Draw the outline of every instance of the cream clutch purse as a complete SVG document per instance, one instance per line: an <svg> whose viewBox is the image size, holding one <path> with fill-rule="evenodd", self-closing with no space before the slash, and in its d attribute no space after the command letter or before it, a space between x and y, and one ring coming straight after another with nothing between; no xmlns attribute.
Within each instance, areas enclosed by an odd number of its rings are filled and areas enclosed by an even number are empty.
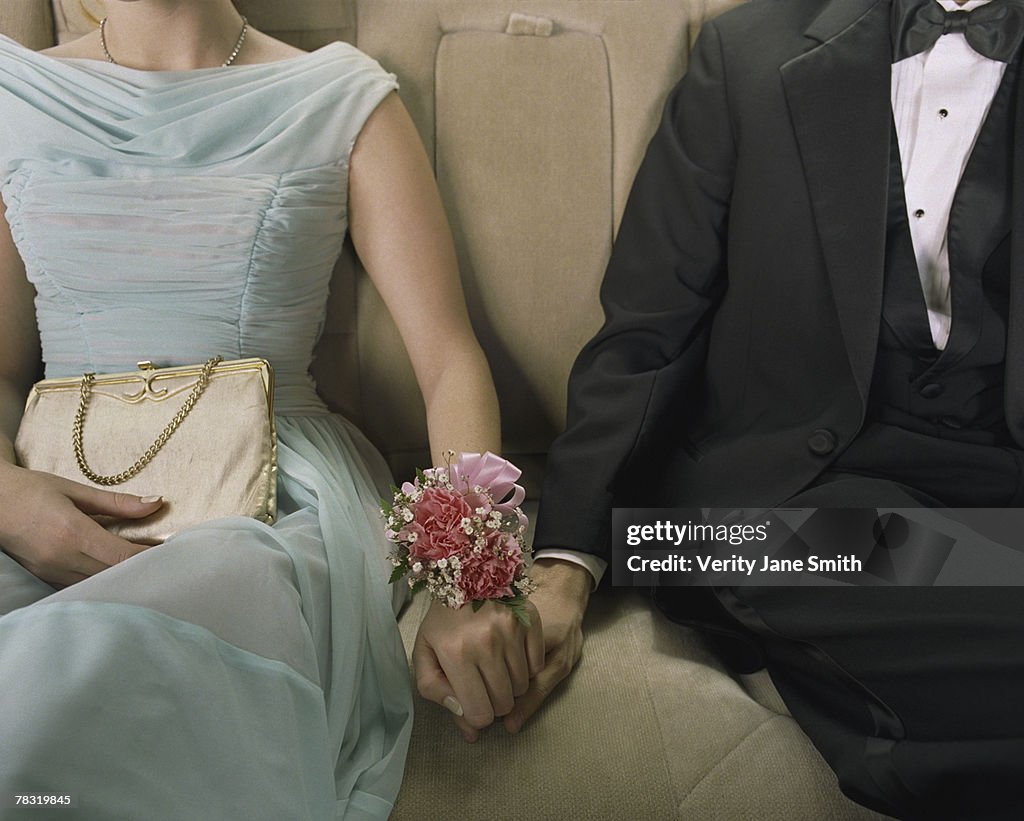
<svg viewBox="0 0 1024 821"><path fill-rule="evenodd" d="M52 473L89 485L143 496L162 495L165 503L158 512L142 520L104 519L103 524L118 535L137 543L157 544L186 526L225 516L244 515L272 524L276 514L276 439L273 414L273 369L263 358L225 361L216 356L203 365L159 368L143 361L135 372L43 380L32 387L15 443L18 464L34 470Z"/></svg>

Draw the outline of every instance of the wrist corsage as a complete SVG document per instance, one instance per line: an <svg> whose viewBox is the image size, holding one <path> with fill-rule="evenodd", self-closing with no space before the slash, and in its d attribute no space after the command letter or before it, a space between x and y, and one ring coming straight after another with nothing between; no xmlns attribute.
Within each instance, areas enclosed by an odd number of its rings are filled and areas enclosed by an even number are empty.
<svg viewBox="0 0 1024 821"><path fill-rule="evenodd" d="M456 610L469 602L475 611L489 600L508 606L520 622L529 627L526 598L536 587L527 574L525 563L530 551L525 542L527 519L519 506L525 497L525 490L514 482L522 472L508 461L493 454L462 453L454 462L455 453L447 452L448 465L417 472L415 481L394 489L393 501L382 500L381 509L385 522L385 535L395 546L390 557L393 564L392 584L405 577L413 593L426 589L434 599Z"/></svg>

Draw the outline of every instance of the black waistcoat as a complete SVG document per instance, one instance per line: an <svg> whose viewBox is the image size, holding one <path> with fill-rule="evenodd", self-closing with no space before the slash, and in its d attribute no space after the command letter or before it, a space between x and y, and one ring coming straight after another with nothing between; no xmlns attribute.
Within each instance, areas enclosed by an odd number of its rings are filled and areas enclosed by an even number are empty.
<svg viewBox="0 0 1024 821"><path fill-rule="evenodd" d="M950 264L952 323L947 347L940 352L933 343L909 228L907 212L899 150L894 136L892 142L884 299L877 357L869 401L868 418L945 439L994 444L1013 444L1005 424L1003 396L1009 290L1012 146L1019 58L1008 66L955 193L949 220L947 242Z"/></svg>

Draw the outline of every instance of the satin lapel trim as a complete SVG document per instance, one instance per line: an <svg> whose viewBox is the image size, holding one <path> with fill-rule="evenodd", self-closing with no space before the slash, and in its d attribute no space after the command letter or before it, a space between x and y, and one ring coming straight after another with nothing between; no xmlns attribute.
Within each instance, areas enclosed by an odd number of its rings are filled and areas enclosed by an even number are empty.
<svg viewBox="0 0 1024 821"><path fill-rule="evenodd" d="M867 400L875 357L882 303L891 119L891 48L889 36L890 4L885 0L853 3L832 0L805 33L821 43L781 67L782 80L799 149L820 240L852 371L863 401Z"/></svg>
<svg viewBox="0 0 1024 821"><path fill-rule="evenodd" d="M984 267L994 251L1006 238L1012 217L1012 165L1014 113L1019 68L1016 63L1008 66L967 162L953 199L948 228L948 242L953 320L950 338L940 361L945 368L959 361L973 349L981 336L982 306L984 299Z"/></svg>
<svg viewBox="0 0 1024 821"><path fill-rule="evenodd" d="M1013 136L1014 142L1011 183L1012 187L1012 226L1010 272L1010 291L1005 373L1005 411L1008 428L1018 444L1024 445L1024 200L1024 119L1024 66L1019 66L1016 81L1016 107Z"/></svg>

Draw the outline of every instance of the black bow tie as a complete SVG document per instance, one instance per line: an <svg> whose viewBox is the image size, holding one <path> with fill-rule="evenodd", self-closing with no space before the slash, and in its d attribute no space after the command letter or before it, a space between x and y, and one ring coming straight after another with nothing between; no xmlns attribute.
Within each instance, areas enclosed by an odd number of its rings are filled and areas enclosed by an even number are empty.
<svg viewBox="0 0 1024 821"><path fill-rule="evenodd" d="M942 34L962 32L969 45L977 52L987 58L1003 62L1010 62L1024 35L1024 5L1016 0L994 0L969 12L960 10L946 11L934 0L893 0L892 26L893 60L897 62L931 48Z"/></svg>

